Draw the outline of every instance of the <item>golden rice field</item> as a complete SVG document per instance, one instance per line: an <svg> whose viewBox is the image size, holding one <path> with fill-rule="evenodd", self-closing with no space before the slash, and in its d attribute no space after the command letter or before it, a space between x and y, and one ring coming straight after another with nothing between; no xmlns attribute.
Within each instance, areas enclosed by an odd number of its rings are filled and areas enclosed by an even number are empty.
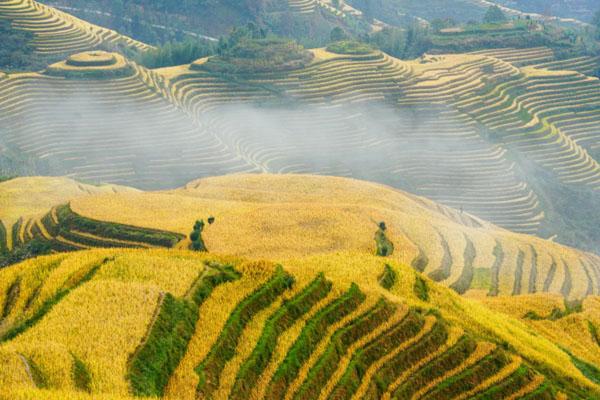
<svg viewBox="0 0 600 400"><path fill-rule="evenodd" d="M284 260L279 267L275 263L178 250L135 250L101 249L36 258L0 271L0 288L3 319L0 323L0 357L9 368L0 369L1 399L86 399L128 399L137 394L176 399L217 398L318 398L395 398L460 399L517 398L592 398L600 393L600 388L584 375L564 350L575 351L568 342L560 344L513 316L459 296L397 260L348 251ZM377 279L387 263L397 276L389 290L382 287ZM163 366L159 373L135 368L140 359L147 365ZM416 278L423 279L427 293L426 300L415 287ZM229 268L237 273L231 280L219 281L218 276ZM187 307L189 314L169 313L178 304ZM167 356L174 362L164 364Z"/></svg>
<svg viewBox="0 0 600 400"><path fill-rule="evenodd" d="M32 0L3 0L0 4L0 19L9 20L14 28L34 33L33 47L38 53L47 55L60 54L65 54L97 48L112 48L119 47L136 51L144 51L152 47L151 46L120 34L118 32L89 23L57 9Z"/></svg>
<svg viewBox="0 0 600 400"><path fill-rule="evenodd" d="M36 204L38 208L25 215L26 208L13 209L12 220L23 219L12 228L18 243L26 243L34 238L48 242L54 253L103 247L186 248L190 243L187 237L195 220L215 217L215 222L204 230L202 237L210 252L254 259L289 259L347 251L375 254L377 224L382 221L387 225L386 237L393 243L394 251L389 258L408 265L461 294L500 296L543 293L557 295L573 300L600 294L600 260L598 256L531 236L506 231L471 215L383 185L344 178L297 175L235 175L197 180L173 191L145 192L124 189L81 196L76 192L72 198L51 194L42 203L26 189L10 198L14 204Z"/></svg>
<svg viewBox="0 0 600 400"><path fill-rule="evenodd" d="M113 193L123 191L137 191L134 189L116 185L104 185L100 186L81 183L67 178L57 177L23 177L0 183L0 221L9 233L21 218L23 222L18 225L22 227L27 225L27 221L38 219L47 213L53 207L78 197L102 193ZM9 249L12 248L12 234L7 234L5 239ZM24 232L16 232L18 236Z"/></svg>

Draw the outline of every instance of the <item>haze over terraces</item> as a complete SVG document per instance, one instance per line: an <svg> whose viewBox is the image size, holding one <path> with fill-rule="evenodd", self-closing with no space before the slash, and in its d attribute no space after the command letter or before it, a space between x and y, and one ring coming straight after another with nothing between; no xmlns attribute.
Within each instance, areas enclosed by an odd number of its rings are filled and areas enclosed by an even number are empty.
<svg viewBox="0 0 600 400"><path fill-rule="evenodd" d="M597 197L600 180L598 133L600 81L588 75L597 61L590 58L556 61L548 48L528 50L507 49L473 54L427 56L415 61L400 61L380 52L359 56L334 54L321 49L311 50L315 60L305 68L285 72L259 73L234 80L202 70L203 60L187 65L150 71L116 55L114 64L99 74L95 65L58 65L43 73L11 74L0 79L0 118L4 127L1 139L4 145L45 161L47 173L70 176L88 181L118 183L144 188L164 188L178 185L196 177L239 172L316 173L355 177L382 182L413 191L516 231L551 236L557 233L551 225L546 198L556 187L576 188Z"/></svg>

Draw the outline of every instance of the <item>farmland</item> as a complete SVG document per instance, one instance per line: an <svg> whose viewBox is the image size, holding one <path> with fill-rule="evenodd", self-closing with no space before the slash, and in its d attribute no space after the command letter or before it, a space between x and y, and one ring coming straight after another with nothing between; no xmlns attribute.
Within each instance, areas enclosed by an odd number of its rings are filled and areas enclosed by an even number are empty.
<svg viewBox="0 0 600 400"><path fill-rule="evenodd" d="M127 398L137 392L184 399L210 395L216 398L258 398L259 394L278 393L276 398L311 398L315 390L344 398L383 396L387 398L445 398L450 394L462 398L504 398L526 395L551 399L562 393L574 398L591 398L599 388L584 376L563 351L546 338L535 336L515 319L462 298L424 277L430 295L426 302L413 293L413 283L420 273L401 263L369 255L347 252L287 260L279 267L272 263L176 250L113 250L105 249L42 257L0 271L3 310L1 356L15 367L0 371L3 398L59 397L68 393L72 398L86 398L86 392L113 398ZM171 368L158 371L165 376L157 381L149 370L135 371L136 358L158 356L144 348L154 348L161 339L166 357L175 357ZM388 290L379 285L377 277L386 262L399 277ZM189 310L189 321L169 312L180 305ZM241 385L251 372L259 386ZM422 379L435 371L437 387ZM172 340L165 337L171 324L178 327ZM173 274L178 274L177 285L173 285ZM20 290L7 290L16 283ZM144 358L145 362L154 363L158 360Z"/></svg>
<svg viewBox="0 0 600 400"><path fill-rule="evenodd" d="M187 237L195 220L212 217L216 220L202 232L202 239L209 251L254 259L287 259L355 250L363 254L376 254L377 243L374 237L380 220L386 223L385 235L394 248L389 258L413 267L432 279L460 293L474 292L495 296L543 293L555 294L575 301L600 293L600 260L597 256L534 237L507 231L473 216L382 185L341 178L298 175L234 175L227 177L201 179L176 190L156 192L127 191L74 197L68 204L57 198L44 209L23 218L21 223L6 227L17 235L15 243L26 243L36 238L49 244L52 251L59 252L101 247L152 248L186 248L190 243Z"/></svg>
<svg viewBox="0 0 600 400"><path fill-rule="evenodd" d="M319 0L154 2L59 1L48 4L121 27L131 38L33 0L0 0L0 24L8 45L0 57L0 163L0 399L285 399L584 400L600 398L600 263L600 61L594 30L573 31L531 17L509 19L486 1L458 0L450 2L390 2ZM214 36L231 23L240 24L226 36Z"/></svg>
<svg viewBox="0 0 600 400"><path fill-rule="evenodd" d="M340 54L321 49L310 50L312 61L307 65L289 70L226 71L214 70L215 63L204 58L189 65L148 70L116 54L111 65L59 62L41 73L11 74L0 80L0 119L7 129L0 138L10 150L44 160L48 165L43 174L68 175L90 182L107 182L149 189L174 187L195 178L241 172L314 173L361 178L398 187L470 213L516 232L553 236L564 243L592 249L598 241L588 227L570 228L563 210L550 208L547 200L556 190L573 190L573 202L585 197L596 198L600 182L597 141L598 79L591 76L599 60L587 56L557 61L551 49L542 48L489 50L468 54L429 56L404 62L377 51L358 55ZM73 57L89 59L92 52Z"/></svg>

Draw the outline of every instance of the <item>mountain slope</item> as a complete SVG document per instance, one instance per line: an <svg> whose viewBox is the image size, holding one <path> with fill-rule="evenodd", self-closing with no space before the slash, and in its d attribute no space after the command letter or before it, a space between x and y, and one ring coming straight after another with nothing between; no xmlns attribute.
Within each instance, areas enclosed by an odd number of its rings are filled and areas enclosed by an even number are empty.
<svg viewBox="0 0 600 400"><path fill-rule="evenodd" d="M596 256L527 235L517 234L501 229L468 214L381 185L339 178L292 175L235 175L197 181L177 190L162 192L126 192L87 196L71 199L68 205L60 205L45 214L23 220L23 243L35 238L49 242L55 251L84 249L93 247L188 247L189 240L182 240L190 231L195 220L215 217L216 221L205 229L201 237L211 252L254 258L286 259L345 251L359 251L365 254L375 254L379 239L374 239L380 221L386 224L385 236L394 246L388 257L409 265L460 293L474 290L494 296L540 293L556 293L570 299L579 299L600 293L600 259ZM16 229L6 226L9 232Z"/></svg>
<svg viewBox="0 0 600 400"><path fill-rule="evenodd" d="M547 340L533 335L522 324L462 298L426 279L420 282L421 292L414 289L420 274L396 262L372 256L346 253L285 261L282 269L268 262L248 262L212 255L200 255L178 251L136 250L99 250L40 258L0 271L1 293L12 293L3 311L1 356L16 368L0 371L3 398L61 397L78 390L122 398L132 394L160 394L183 399L210 396L214 398L260 398L264 395L286 392L295 398L313 398L315 391L341 398L388 393L401 399L413 394L419 398L479 398L504 398L528 394L541 399L560 398L559 391L573 398L596 397L598 388L583 376L564 352ZM389 291L380 286L377 279L385 270L394 272L395 279ZM35 386L63 392L35 391ZM28 371L36 371L28 382ZM153 367L138 369L140 363Z"/></svg>
<svg viewBox="0 0 600 400"><path fill-rule="evenodd" d="M124 50L143 51L148 50L150 46L122 35L112 30L88 23L73 16L33 0L5 0L0 3L0 19L5 19L11 22L14 28L31 32L35 35L32 45L38 53L48 55L65 54L97 48L111 49L120 48Z"/></svg>

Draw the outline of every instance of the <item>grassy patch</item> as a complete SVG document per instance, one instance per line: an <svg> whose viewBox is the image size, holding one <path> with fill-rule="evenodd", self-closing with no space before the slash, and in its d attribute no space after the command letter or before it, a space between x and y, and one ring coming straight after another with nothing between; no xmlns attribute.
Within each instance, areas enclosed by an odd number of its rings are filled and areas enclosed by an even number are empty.
<svg viewBox="0 0 600 400"><path fill-rule="evenodd" d="M311 53L293 41L288 39L270 37L268 38L244 38L217 56L209 58L204 64L192 64L192 69L198 69L220 74L244 74L265 73L292 70L302 68L309 64L313 57Z"/></svg>
<svg viewBox="0 0 600 400"><path fill-rule="evenodd" d="M333 43L327 46L327 51L338 54L351 55L365 55L373 53L376 50L368 44L360 42L344 40Z"/></svg>
<svg viewBox="0 0 600 400"><path fill-rule="evenodd" d="M218 339L205 359L197 366L195 370L199 377L197 392L198 396L210 398L219 385L219 377L227 362L234 356L238 341L245 327L250 321L254 315L270 305L274 300L293 285L293 278L279 266L271 279L239 303L229 317Z"/></svg>
<svg viewBox="0 0 600 400"><path fill-rule="evenodd" d="M389 290L393 287L396 282L397 278L396 272L387 264L385 264L384 269L384 270L380 276L378 277L378 281L380 285L384 288Z"/></svg>
<svg viewBox="0 0 600 400"><path fill-rule="evenodd" d="M5 319L9 315L17 300L20 294L20 290L21 278L17 277L13 283L8 287L5 298L4 302L1 316L0 321Z"/></svg>
<svg viewBox="0 0 600 400"><path fill-rule="evenodd" d="M360 385L368 368L375 362L385 355L392 349L414 336L421 330L424 324L424 319L417 309L412 309L406 317L401 322L382 334L377 338L355 352L348 366L331 394L331 398L348 398L352 397Z"/></svg>
<svg viewBox="0 0 600 400"><path fill-rule="evenodd" d="M413 366L418 362L434 352L444 344L448 337L448 333L444 323L438 319L430 332L426 335L417 343L386 362L375 374L371 381L365 398L381 398L398 376Z"/></svg>
<svg viewBox="0 0 600 400"><path fill-rule="evenodd" d="M570 353L568 353L571 358L571 360L576 367L580 370L582 374L596 384L600 385L600 369L596 366L580 359L576 357Z"/></svg>
<svg viewBox="0 0 600 400"><path fill-rule="evenodd" d="M491 280L488 295L491 296L497 296L499 293L499 289L500 269L504 260L504 252L501 243L496 239L496 244L493 251L493 255L495 256L495 260L490 272L491 274Z"/></svg>
<svg viewBox="0 0 600 400"><path fill-rule="evenodd" d="M80 391L90 393L91 391L91 383L92 379L88 368L84 362L72 353L71 354L73 360L72 367L72 378L76 389Z"/></svg>
<svg viewBox="0 0 600 400"><path fill-rule="evenodd" d="M159 313L143 345L137 349L130 359L128 369L128 375L133 393L137 396L163 396L165 388L170 377L185 354L189 343L194 333L197 320L199 307L210 295L215 287L225 282L240 278L240 274L230 266L222 266L215 264L209 264L210 271L199 280L192 288L189 298L185 299L178 299L168 293L164 297Z"/></svg>
<svg viewBox="0 0 600 400"><path fill-rule="evenodd" d="M172 247L185 237L183 235L175 233L114 223L94 220L79 215L73 212L68 204L58 207L56 210L60 226L60 233L64 230L76 230L93 234L99 236L121 240L139 242L165 247Z"/></svg>
<svg viewBox="0 0 600 400"><path fill-rule="evenodd" d="M293 325L295 321L310 310L314 305L328 294L332 286L331 282L327 281L322 273L317 278L292 299L282 305L267 321L255 348L250 356L241 366L231 393L229 398L236 399L248 399L252 389L269 362L275 349L279 335Z"/></svg>
<svg viewBox="0 0 600 400"><path fill-rule="evenodd" d="M189 341L193 335L198 315L196 306L190 301L177 299L168 292L164 298L159 314L144 345L135 355L131 363L128 375L134 395L139 396L164 396L164 389L171 375L184 355Z"/></svg>
<svg viewBox="0 0 600 400"><path fill-rule="evenodd" d="M450 248L447 241L443 235L439 231L438 233L441 244L443 248L444 254L440 267L436 270L430 273L429 276L433 280L438 282L447 279L450 275L453 261L451 253Z"/></svg>
<svg viewBox="0 0 600 400"><path fill-rule="evenodd" d="M9 252L0 253L0 268L12 265L37 256L49 254L51 251L51 243L42 239L37 238L27 242L26 244L21 244L19 241L16 246Z"/></svg>
<svg viewBox="0 0 600 400"><path fill-rule="evenodd" d="M31 359L27 359L27 364L29 365L29 369L31 373L31 376L37 388L44 389L48 387L47 378L39 366Z"/></svg>
<svg viewBox="0 0 600 400"><path fill-rule="evenodd" d="M436 387L433 392L429 393L427 396L428 399L437 400L445 400L453 397L458 393L462 393L470 391L483 381L499 372L501 369L510 363L510 359L506 353L500 350L496 351L485 357L475 365L463 371L459 374L451 377L445 380Z"/></svg>
<svg viewBox="0 0 600 400"><path fill-rule="evenodd" d="M497 383L484 392L475 397L474 400L499 400L507 398L514 394L518 389L524 387L534 379L535 375L529 368L522 364L510 377Z"/></svg>
<svg viewBox="0 0 600 400"><path fill-rule="evenodd" d="M429 301L429 289L426 281L420 276L416 275L415 277L415 281L413 287L413 291L417 298L418 298L423 301Z"/></svg>
<svg viewBox="0 0 600 400"><path fill-rule="evenodd" d="M354 343L370 333L394 314L395 310L395 306L382 299L368 311L335 332L332 336L328 345L323 354L311 369L306 379L303 383L295 397L297 399L307 399L318 398L319 394L335 372L342 358L347 352L349 347Z"/></svg>
<svg viewBox="0 0 600 400"><path fill-rule="evenodd" d="M588 326L588 329L592 338L597 345L600 346L600 335L596 327L592 322L588 320L587 322Z"/></svg>
<svg viewBox="0 0 600 400"><path fill-rule="evenodd" d="M444 375L446 371L452 370L457 367L472 354L476 347L476 342L467 336L463 336L456 345L439 357L421 369L410 377L393 393L392 398L405 399L410 399L414 393L431 381Z"/></svg>
<svg viewBox="0 0 600 400"><path fill-rule="evenodd" d="M289 386L297 376L302 366L314 351L318 344L324 339L323 335L327 328L342 319L356 309L364 300L366 296L360 291L357 285L353 284L348 291L341 296L330 303L312 317L307 323L279 366L269 384L265 398L283 398Z"/></svg>

